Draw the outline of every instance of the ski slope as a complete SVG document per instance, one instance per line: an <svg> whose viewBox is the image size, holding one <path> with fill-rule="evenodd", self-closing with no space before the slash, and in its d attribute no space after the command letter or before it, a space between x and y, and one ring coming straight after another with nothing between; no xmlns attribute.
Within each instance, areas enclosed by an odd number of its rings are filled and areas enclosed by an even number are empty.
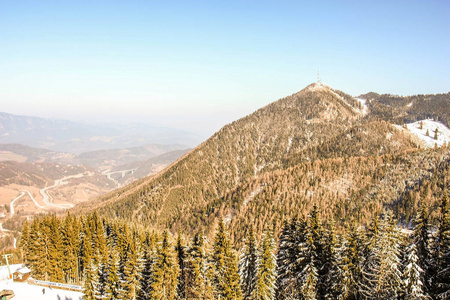
<svg viewBox="0 0 450 300"><path fill-rule="evenodd" d="M40 286L27 284L28 283L15 282L11 279L9 279L9 272L7 266L0 266L0 291L5 289L8 290L13 290L16 296L12 300L56 300L81 300L83 295L81 292L69 291L53 288L45 287L45 295L43 292L44 287ZM21 264L10 265L10 270L12 274L18 269L22 268L24 266Z"/></svg>
<svg viewBox="0 0 450 300"><path fill-rule="evenodd" d="M445 143L450 143L450 130L443 124L439 122L434 121L430 119L425 119L427 120L423 120L408 124L406 124L407 129L405 129L401 126L395 125L398 129L408 132L418 139L421 144L425 147L430 148L435 146L435 144L440 147ZM438 130L437 139L434 139L436 127ZM420 122L422 122L422 129L420 129ZM428 129L428 137L426 134Z"/></svg>
<svg viewBox="0 0 450 300"><path fill-rule="evenodd" d="M18 282L14 282L11 280L4 280L0 282L0 290L13 290L15 294L14 300L53 300L81 300L83 295L81 292L69 291L58 289L54 289L40 286L32 285L25 283ZM43 293L43 289L45 289L45 293Z"/></svg>

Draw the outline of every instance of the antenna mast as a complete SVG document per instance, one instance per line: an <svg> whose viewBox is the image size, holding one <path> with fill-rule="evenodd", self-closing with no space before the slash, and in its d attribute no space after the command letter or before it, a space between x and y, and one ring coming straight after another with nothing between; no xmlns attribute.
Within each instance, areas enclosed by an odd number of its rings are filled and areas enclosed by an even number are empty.
<svg viewBox="0 0 450 300"><path fill-rule="evenodd" d="M318 75L317 82L320 86L321 85L320 74L320 70L318 67Z"/></svg>

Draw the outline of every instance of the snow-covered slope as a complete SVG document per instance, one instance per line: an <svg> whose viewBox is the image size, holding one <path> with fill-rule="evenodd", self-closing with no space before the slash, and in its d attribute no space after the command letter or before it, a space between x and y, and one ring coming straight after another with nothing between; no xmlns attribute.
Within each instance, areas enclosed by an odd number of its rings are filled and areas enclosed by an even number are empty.
<svg viewBox="0 0 450 300"><path fill-rule="evenodd" d="M68 291L64 290L51 288L34 285L30 285L26 283L14 282L11 280L4 280L0 282L0 290L13 290L15 294L14 300L31 300L29 299L38 300L40 299L45 300L69 299L74 300L81 300L83 295L81 292ZM45 293L43 293L43 289L45 289Z"/></svg>
<svg viewBox="0 0 450 300"><path fill-rule="evenodd" d="M45 300L67 299L76 300L81 300L83 295L81 292L69 291L53 288L45 287L18 282L13 282L13 280L9 279L9 272L7 266L0 266L0 291L5 289L8 290L13 290L15 294L14 300L27 300L31 299L36 300L40 299ZM24 266L21 264L10 265L10 272L13 273ZM43 289L45 289L45 293L43 293Z"/></svg>
<svg viewBox="0 0 450 300"><path fill-rule="evenodd" d="M397 128L410 133L417 138L418 141L425 147L434 147L436 143L436 145L440 147L445 143L450 143L450 130L443 124L439 122L434 121L430 119L425 119L427 120L423 120L408 124L406 124L407 129L406 129L399 125L395 125ZM436 129L438 130L437 135L437 139L435 139L435 135ZM420 128L422 123L422 129ZM428 130L428 136L426 135Z"/></svg>

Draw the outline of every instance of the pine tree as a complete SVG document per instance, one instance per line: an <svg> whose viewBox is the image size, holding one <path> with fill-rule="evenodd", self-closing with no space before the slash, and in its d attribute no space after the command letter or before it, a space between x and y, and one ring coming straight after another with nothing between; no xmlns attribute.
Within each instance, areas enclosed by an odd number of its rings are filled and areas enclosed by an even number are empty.
<svg viewBox="0 0 450 300"><path fill-rule="evenodd" d="M213 283L216 294L217 292L216 298L229 299L241 299L241 292L239 282L239 278L237 260L231 246L229 238L225 229L223 219L220 219L214 240L213 251L211 259L212 259L213 271Z"/></svg>
<svg viewBox="0 0 450 300"><path fill-rule="evenodd" d="M259 255L257 250L256 239L254 235L253 227L249 227L246 239L245 238L243 249L242 247L239 263L239 267L240 281L243 299L251 299L251 293L255 290L257 281L258 259L258 255Z"/></svg>
<svg viewBox="0 0 450 300"><path fill-rule="evenodd" d="M98 269L94 262L92 258L87 265L86 265L84 270L85 274L85 278L83 287L83 299L86 300L96 300L96 294L98 294L98 288L99 284L98 275Z"/></svg>
<svg viewBox="0 0 450 300"><path fill-rule="evenodd" d="M177 239L176 248L177 257L180 273L179 271L177 290L178 297L182 299L185 298L185 286L186 270L185 266L186 260L186 245L185 247L184 242L182 239L181 231L178 231L178 235Z"/></svg>
<svg viewBox="0 0 450 300"><path fill-rule="evenodd" d="M338 291L339 295L337 299L361 299L362 297L360 288L362 280L362 267L364 260L363 252L364 246L364 239L358 227L357 228L355 223L352 223L348 231L347 231L340 255L342 260L339 266L339 280L335 283L338 285L334 288Z"/></svg>
<svg viewBox="0 0 450 300"><path fill-rule="evenodd" d="M122 299L128 299L133 300L137 299L138 293L140 289L142 270L144 266L143 256L143 252L141 246L141 241L136 237L138 233L134 232L133 234L134 238L134 242L130 243L128 249L127 253L128 253L124 268L123 269L123 276L120 284L119 297Z"/></svg>
<svg viewBox="0 0 450 300"><path fill-rule="evenodd" d="M158 246L152 273L151 288L151 299L176 299L177 295L176 294L177 280L179 272L179 268L176 259L176 254L169 240L169 235L166 229L163 234L162 241Z"/></svg>
<svg viewBox="0 0 450 300"><path fill-rule="evenodd" d="M430 281L431 277L430 270L430 261L431 257L430 242L430 230L428 210L427 206L423 203L419 212L415 220L415 225L413 234L413 238L415 246L417 250L417 255L419 259L418 264L424 272L423 276L423 282L425 286L425 292L430 292Z"/></svg>
<svg viewBox="0 0 450 300"><path fill-rule="evenodd" d="M276 284L277 288L276 293L276 299L299 299L299 284L297 275L301 272L300 266L299 264L300 250L299 246L306 241L306 236L307 232L306 228L306 224L304 220L298 220L294 218L289 222L285 221L282 231L279 238L279 245L277 255L277 280Z"/></svg>
<svg viewBox="0 0 450 300"><path fill-rule="evenodd" d="M153 267L155 262L156 252L156 239L152 234L151 236L147 231L143 247L144 254L143 259L144 260L143 265L142 274L141 278L140 289L138 293L138 299L143 300L150 299L151 295L151 285L153 273Z"/></svg>
<svg viewBox="0 0 450 300"><path fill-rule="evenodd" d="M344 277L343 279L344 271L340 268L340 264L343 258L340 256L339 245L335 231L334 222L331 222L325 235L324 249L325 265L324 267L328 270L326 274L324 285L326 288L324 298L327 299L339 299L342 294L344 294L343 288L344 282Z"/></svg>
<svg viewBox="0 0 450 300"><path fill-rule="evenodd" d="M318 299L317 290L317 286L319 278L319 275L316 267L318 263L316 253L314 235L310 227L308 231L305 242L300 244L300 256L297 263L298 263L300 268L300 272L298 275L299 291L302 299L311 300Z"/></svg>
<svg viewBox="0 0 450 300"><path fill-rule="evenodd" d="M186 299L213 299L213 290L211 280L211 266L208 262L205 246L206 247L204 238L202 233L197 233L192 240L191 244L187 251L185 285Z"/></svg>
<svg viewBox="0 0 450 300"><path fill-rule="evenodd" d="M28 262L29 266L32 271L31 275L36 279L40 280L44 280L48 278L46 278L48 262L48 250L46 240L47 238L44 233L45 230L41 232L41 226L39 218L35 218L31 224L30 229L30 236L28 246Z"/></svg>
<svg viewBox="0 0 450 300"><path fill-rule="evenodd" d="M107 263L107 276L105 284L105 288L104 299L111 300L118 299L119 295L120 287L120 280L121 276L120 271L120 258L117 250L113 248L115 246L110 246L109 255Z"/></svg>
<svg viewBox="0 0 450 300"><path fill-rule="evenodd" d="M78 224L77 219L69 214L68 213L63 222L62 229L63 258L63 269L65 276L65 281L71 283L79 281L78 267L79 249L79 228Z"/></svg>
<svg viewBox="0 0 450 300"><path fill-rule="evenodd" d="M418 264L418 258L416 254L416 247L414 243L411 243L406 249L406 258L403 264L404 268L402 279L402 292L404 300L411 300L428 299L429 297L424 294L423 289L423 283L421 279L423 271Z"/></svg>
<svg viewBox="0 0 450 300"><path fill-rule="evenodd" d="M436 235L433 266L434 266L434 274L431 289L432 294L438 299L450 299L450 214L449 203L447 194L445 194L442 199L440 217L438 231Z"/></svg>
<svg viewBox="0 0 450 300"><path fill-rule="evenodd" d="M275 295L276 281L276 257L274 253L276 249L276 246L272 231L267 229L263 235L260 248L260 255L257 266L257 279L256 286L253 290L251 299L264 300L270 300L274 299Z"/></svg>
<svg viewBox="0 0 450 300"><path fill-rule="evenodd" d="M324 296L328 288L326 285L327 275L329 271L328 266L327 260L328 258L324 250L324 234L321 222L319 215L319 209L315 203L309 217L309 224L313 245L314 253L313 251L315 266L317 270L317 298L321 300Z"/></svg>
<svg viewBox="0 0 450 300"><path fill-rule="evenodd" d="M29 249L30 237L30 226L28 222L28 220L25 220L23 225L22 228L22 233L19 241L18 246L21 252L22 260L23 258L24 264L28 262Z"/></svg>
<svg viewBox="0 0 450 300"><path fill-rule="evenodd" d="M48 247L49 259L49 267L48 265L49 273L49 277L50 281L55 282L62 282L64 277L63 270L63 245L62 238L60 230L60 221L55 215L51 215L47 221L49 241Z"/></svg>
<svg viewBox="0 0 450 300"><path fill-rule="evenodd" d="M390 218L382 219L379 236L375 236L376 240L374 246L371 250L364 267L363 274L362 291L368 299L393 299L397 298L401 288L400 257L399 247L400 241L400 236L399 231Z"/></svg>

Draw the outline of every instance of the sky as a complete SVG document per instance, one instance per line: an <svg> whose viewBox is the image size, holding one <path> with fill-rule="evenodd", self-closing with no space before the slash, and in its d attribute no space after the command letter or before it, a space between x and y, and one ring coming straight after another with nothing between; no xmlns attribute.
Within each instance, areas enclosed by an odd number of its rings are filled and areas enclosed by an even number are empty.
<svg viewBox="0 0 450 300"><path fill-rule="evenodd" d="M316 80L319 69L322 82L354 96L371 91L401 95L447 93L450 89L450 1L320 1L232 1L117 1L85 0L45 1L0 0L0 111L15 114L90 122L141 122L184 129L208 136L225 124L244 116L278 99L297 92Z"/></svg>

